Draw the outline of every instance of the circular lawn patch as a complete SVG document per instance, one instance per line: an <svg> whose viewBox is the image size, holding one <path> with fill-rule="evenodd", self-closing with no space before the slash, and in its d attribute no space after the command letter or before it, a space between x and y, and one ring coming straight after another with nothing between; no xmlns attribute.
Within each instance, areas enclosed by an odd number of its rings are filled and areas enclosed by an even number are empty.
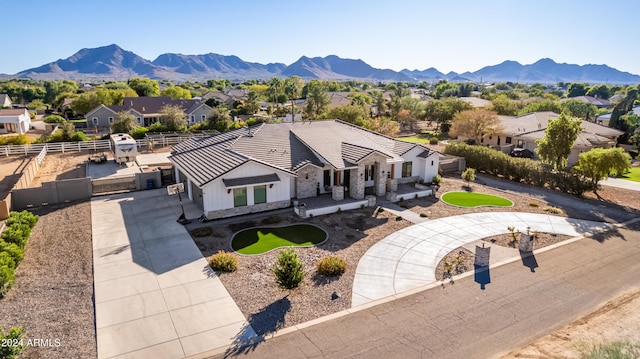
<svg viewBox="0 0 640 359"><path fill-rule="evenodd" d="M441 198L445 203L461 207L466 207L470 208L486 206L505 207L513 206L513 202L507 199L502 197L479 193L471 192L447 192L442 195Z"/></svg>
<svg viewBox="0 0 640 359"><path fill-rule="evenodd" d="M297 224L280 227L257 227L249 228L238 232L232 237L231 246L233 250L241 254L250 255L261 254L280 247L306 247L316 245L325 241L328 236L324 230L316 226L308 224Z"/></svg>

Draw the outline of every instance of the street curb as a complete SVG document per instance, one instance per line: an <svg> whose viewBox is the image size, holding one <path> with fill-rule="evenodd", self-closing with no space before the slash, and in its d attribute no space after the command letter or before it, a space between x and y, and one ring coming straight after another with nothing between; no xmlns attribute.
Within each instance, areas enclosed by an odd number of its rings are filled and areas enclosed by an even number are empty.
<svg viewBox="0 0 640 359"><path fill-rule="evenodd" d="M247 346L273 338L298 331L335 319L339 318L386 303L444 285L444 281L434 281L434 282L406 291L382 298L360 305L289 327L285 328L274 333L255 337L252 342L239 346L240 349ZM586 232L581 235L569 239L531 252L532 255L543 253L578 241L582 239L591 237L595 234L590 232ZM211 351L193 356L187 357L187 359L200 359L225 353L228 347L221 347ZM596 232L599 233L605 233L640 221L640 217L621 223L610 223L612 227ZM491 265L487 269L495 268L521 260L521 257L514 257ZM474 275L475 271L469 271L453 277L449 280L453 281Z"/></svg>

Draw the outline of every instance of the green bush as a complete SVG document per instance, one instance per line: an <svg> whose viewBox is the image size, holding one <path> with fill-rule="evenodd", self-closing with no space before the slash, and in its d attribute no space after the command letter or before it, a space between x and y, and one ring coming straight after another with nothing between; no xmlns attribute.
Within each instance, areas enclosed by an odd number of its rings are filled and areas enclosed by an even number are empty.
<svg viewBox="0 0 640 359"><path fill-rule="evenodd" d="M155 122L148 127L148 131L151 132L167 132L168 130L167 126L164 125L159 122Z"/></svg>
<svg viewBox="0 0 640 359"><path fill-rule="evenodd" d="M238 258L236 255L220 250L210 258L209 264L213 270L223 272L232 272L237 270L238 266Z"/></svg>
<svg viewBox="0 0 640 359"><path fill-rule="evenodd" d="M9 331L5 333L4 328L0 328L0 343L10 342L12 345L0 345L0 358L7 359L17 359L24 350L26 346L24 338L23 327L14 327L9 329Z"/></svg>
<svg viewBox="0 0 640 359"><path fill-rule="evenodd" d="M0 252L0 266L6 266L10 268L11 270L15 270L15 269L17 265L13 258L9 253L5 252Z"/></svg>
<svg viewBox="0 0 640 359"><path fill-rule="evenodd" d="M631 150L630 149L629 154L633 159L636 159L638 157L639 151L637 150Z"/></svg>
<svg viewBox="0 0 640 359"><path fill-rule="evenodd" d="M15 278L14 269L8 265L4 264L0 264L0 298L2 298L9 290L15 282Z"/></svg>
<svg viewBox="0 0 640 359"><path fill-rule="evenodd" d="M129 133L134 139L141 139L145 138L145 134L149 131L149 129L145 127L137 127Z"/></svg>
<svg viewBox="0 0 640 359"><path fill-rule="evenodd" d="M87 141L88 139L88 138L84 132L78 131L71 136L70 141L75 142Z"/></svg>
<svg viewBox="0 0 640 359"><path fill-rule="evenodd" d="M444 152L448 154L466 158L466 166L474 168L479 171L493 175L502 176L507 179L517 182L522 182L538 186L548 185L550 188L577 195L581 195L585 192L593 189L593 185L577 171L569 169L569 170L556 171L539 161L523 158L514 158L502 152L483 146L472 146L462 143L452 143L447 145Z"/></svg>
<svg viewBox="0 0 640 359"><path fill-rule="evenodd" d="M58 115L50 115L43 119L43 122L51 124L52 123L63 123L67 120L63 117Z"/></svg>
<svg viewBox="0 0 640 359"><path fill-rule="evenodd" d="M276 278L276 282L282 289L292 289L297 287L304 281L304 266L297 256L297 252L293 249L286 249L279 252L274 266L272 270Z"/></svg>
<svg viewBox="0 0 640 359"><path fill-rule="evenodd" d="M442 179L441 175L438 174L432 178L432 184L435 185L440 185L442 181Z"/></svg>
<svg viewBox="0 0 640 359"><path fill-rule="evenodd" d="M429 144L433 145L437 145L439 143L439 139L436 137L433 137L429 138Z"/></svg>
<svg viewBox="0 0 640 359"><path fill-rule="evenodd" d="M6 242L15 244L22 249L26 246L30 233L29 227L23 224L18 225L10 226L6 228L2 235L1 239Z"/></svg>
<svg viewBox="0 0 640 359"><path fill-rule="evenodd" d="M0 136L0 145L19 145L31 143L28 137L24 134L19 134L21 135L5 136Z"/></svg>
<svg viewBox="0 0 640 359"><path fill-rule="evenodd" d="M343 274L346 270L347 266L347 262L343 259L336 256L329 256L325 257L317 263L317 271L321 274L327 276L338 276Z"/></svg>
<svg viewBox="0 0 640 359"><path fill-rule="evenodd" d="M28 225L31 228L33 228L37 222L40 217L28 211L25 210L20 212L14 211L10 212L8 219L6 221L6 226L11 226L15 223Z"/></svg>
<svg viewBox="0 0 640 359"><path fill-rule="evenodd" d="M7 253L11 257L15 263L16 267L17 267L24 257L24 251L17 245L13 243L9 243L1 239L0 240L0 255L3 253Z"/></svg>

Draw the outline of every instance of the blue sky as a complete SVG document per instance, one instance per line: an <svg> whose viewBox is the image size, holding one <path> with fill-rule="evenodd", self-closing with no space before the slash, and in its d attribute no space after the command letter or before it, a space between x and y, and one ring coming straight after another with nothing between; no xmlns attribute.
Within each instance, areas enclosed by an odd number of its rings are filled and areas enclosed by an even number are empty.
<svg viewBox="0 0 640 359"><path fill-rule="evenodd" d="M540 0L532 1L510 0L418 0L414 1L352 0L307 2L284 0L182 0L178 1L116 0L104 1L82 0L23 0L4 3L0 15L5 35L0 60L0 73L14 73L70 56L81 49L116 44L151 61L163 53L202 54L211 52L226 55L236 55L246 61L292 63L302 56L324 56L332 54L345 58L361 59L377 68L424 70L433 66L443 73L472 71L507 60L528 64L543 58L574 64L605 64L623 71L640 74L640 49L637 45L637 25L640 2L633 0L594 1L590 0Z"/></svg>

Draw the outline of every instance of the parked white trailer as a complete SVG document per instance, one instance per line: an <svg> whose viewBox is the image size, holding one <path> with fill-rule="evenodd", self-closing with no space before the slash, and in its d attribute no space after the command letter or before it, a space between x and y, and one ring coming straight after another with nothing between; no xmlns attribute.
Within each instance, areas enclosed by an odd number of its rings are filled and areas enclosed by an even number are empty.
<svg viewBox="0 0 640 359"><path fill-rule="evenodd" d="M136 142L130 135L126 134L119 133L117 134L112 134L110 138L112 145L114 155L114 159L116 163L122 163L131 162L135 161L137 154L137 146Z"/></svg>

